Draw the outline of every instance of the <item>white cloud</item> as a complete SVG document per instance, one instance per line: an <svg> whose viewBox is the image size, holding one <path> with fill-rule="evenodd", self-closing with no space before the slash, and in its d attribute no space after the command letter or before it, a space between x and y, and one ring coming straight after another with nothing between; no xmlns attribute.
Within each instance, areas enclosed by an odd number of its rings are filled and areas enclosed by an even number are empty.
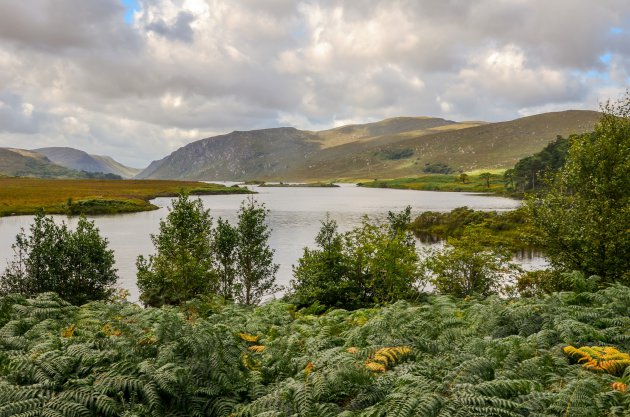
<svg viewBox="0 0 630 417"><path fill-rule="evenodd" d="M143 165L190 141L226 131L289 125L306 128L327 128L344 121L369 121L399 115L427 115L461 119L492 120L509 119L534 112L567 108L597 108L597 103L626 88L630 71L630 47L627 41L630 13L626 0L493 1L428 0L416 3L404 0L304 0L141 0L132 25L124 22L124 10L119 0L5 0L0 3L0 146L40 147L58 144L81 147L92 153L108 153L130 164ZM599 60L604 54L611 54L609 63ZM623 28L625 32L615 34L611 27Z"/></svg>

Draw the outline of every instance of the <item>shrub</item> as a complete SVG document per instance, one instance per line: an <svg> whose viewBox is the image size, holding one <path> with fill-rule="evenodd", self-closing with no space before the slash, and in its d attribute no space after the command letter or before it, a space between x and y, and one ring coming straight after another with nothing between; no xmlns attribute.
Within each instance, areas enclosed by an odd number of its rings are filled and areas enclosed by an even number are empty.
<svg viewBox="0 0 630 417"><path fill-rule="evenodd" d="M56 292L64 299L73 304L82 304L89 301L104 299L110 295L117 280L113 250L108 249L108 241L100 236L98 228L84 217L80 217L76 229L71 231L65 223L57 224L52 217L47 217L39 211L30 227L29 236L23 230L18 234L14 245L15 257L0 278L0 294L17 293L30 296L45 292Z"/></svg>

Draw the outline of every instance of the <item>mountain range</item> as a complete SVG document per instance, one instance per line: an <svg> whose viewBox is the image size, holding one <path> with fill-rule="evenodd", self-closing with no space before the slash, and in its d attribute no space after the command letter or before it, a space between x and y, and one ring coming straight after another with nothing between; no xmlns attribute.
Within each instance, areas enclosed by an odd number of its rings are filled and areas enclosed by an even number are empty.
<svg viewBox="0 0 630 417"><path fill-rule="evenodd" d="M396 117L372 123L349 125L321 131L310 131L287 127L235 132L199 140L185 145L161 160L153 161L144 171L128 167L107 156L91 155L80 150L66 147L43 148L32 150L0 148L0 175L78 178L86 176L82 172L113 174L125 178L162 179L299 181L401 178L420 174L427 164L445 164L454 170L497 169L512 167L516 161L539 151L559 135L565 136L592 131L601 114L593 111L570 110L536 115L505 122L489 123L477 121L457 122L440 118L422 117Z"/></svg>
<svg viewBox="0 0 630 417"><path fill-rule="evenodd" d="M108 156L92 155L80 150L68 147L49 147L36 149L33 151L42 154L54 163L61 166L79 171L119 175L124 178L132 178L143 170L125 166Z"/></svg>
<svg viewBox="0 0 630 417"><path fill-rule="evenodd" d="M76 149L65 147L54 147L30 150L11 148L0 148L0 174L8 176L19 176L49 178L82 178L91 177L90 174L111 174L124 178L133 178L140 170L124 166L110 157L91 155Z"/></svg>
<svg viewBox="0 0 630 417"><path fill-rule="evenodd" d="M443 163L453 168L468 171L478 169L496 169L512 167L515 162L540 150L559 135L565 136L591 131L599 118L599 112L571 110L562 112L547 113L499 123L471 122L456 122L439 118L417 117L399 117L368 124L350 125L322 131L306 131L288 127L247 131L238 131L192 142L160 160L153 162L136 178L163 179L299 181L386 178L393 178L418 175L426 164Z"/></svg>

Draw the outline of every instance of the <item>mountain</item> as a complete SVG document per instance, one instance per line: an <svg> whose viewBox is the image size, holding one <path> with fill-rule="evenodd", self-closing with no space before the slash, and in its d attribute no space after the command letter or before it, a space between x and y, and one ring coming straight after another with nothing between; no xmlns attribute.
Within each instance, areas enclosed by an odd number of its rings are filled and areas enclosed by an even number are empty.
<svg viewBox="0 0 630 417"><path fill-rule="evenodd" d="M124 178L131 178L138 174L141 170L125 166L119 163L110 157L106 156L91 155L83 151L77 149L66 147L47 147L33 150L45 156L51 161L56 164L73 170L118 175Z"/></svg>
<svg viewBox="0 0 630 417"><path fill-rule="evenodd" d="M7 176L21 176L47 178L77 178L81 177L81 173L56 164L43 155L32 151L10 148L0 148L0 174Z"/></svg>
<svg viewBox="0 0 630 417"><path fill-rule="evenodd" d="M591 131L600 114L592 111L566 111L542 114L499 123L469 122L456 122L438 118L410 117L387 119L380 122L345 126L318 132L303 131L293 128L281 128L236 132L200 140L184 146L163 159L154 162L136 177L142 178L216 180L243 180L252 179L292 181L339 179L392 178L418 174L427 163L444 163L456 169L473 170L511 167L521 158L539 151L558 136Z"/></svg>

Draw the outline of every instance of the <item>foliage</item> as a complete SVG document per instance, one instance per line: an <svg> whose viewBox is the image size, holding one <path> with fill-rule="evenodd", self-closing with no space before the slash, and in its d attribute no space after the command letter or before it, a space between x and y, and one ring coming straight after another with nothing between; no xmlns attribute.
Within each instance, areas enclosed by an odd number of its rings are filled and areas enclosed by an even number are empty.
<svg viewBox="0 0 630 417"><path fill-rule="evenodd" d="M410 148L387 148L389 149L384 149L377 152L378 156L386 160L398 160L405 159L409 158L414 155L414 149Z"/></svg>
<svg viewBox="0 0 630 417"><path fill-rule="evenodd" d="M455 170L445 163L438 162L436 163L426 163L422 170L424 173L439 174L450 174L454 172L454 171Z"/></svg>
<svg viewBox="0 0 630 417"><path fill-rule="evenodd" d="M612 375L622 376L625 370L630 364L630 354L618 351L615 347L605 346L584 346L580 348L576 348L572 346L568 346L562 349L564 353L583 365L584 368L595 372L605 372Z"/></svg>
<svg viewBox="0 0 630 417"><path fill-rule="evenodd" d="M198 295L213 293L217 288L217 277L213 268L211 244L212 219L209 210L205 210L200 199L191 199L187 194L181 194L173 203L165 220L160 220L160 230L158 235L150 235L157 253L146 259L142 255L137 258L137 283L141 293L140 298L145 305L158 306L165 304L179 304Z"/></svg>
<svg viewBox="0 0 630 417"><path fill-rule="evenodd" d="M419 279L418 258L413 238L407 229L410 219L410 206L400 213L389 212L387 224L376 225L365 216L361 225L344 234L338 233L336 222L328 217L323 221L320 231L316 238L318 249L305 249L294 270L294 279L291 284L292 288L292 296L299 305L306 306L315 303L325 306L353 309L382 302L391 302L401 299L410 299L417 298L418 294L416 287Z"/></svg>
<svg viewBox="0 0 630 417"><path fill-rule="evenodd" d="M540 231L539 242L553 266L561 270L577 270L589 275L599 275L604 283L620 280L626 283L630 283L630 234L627 229L630 221L630 92L620 102L604 104L602 118L596 126L594 133L571 137L568 157L565 165L555 178L547 191L528 200L528 208L536 226Z"/></svg>
<svg viewBox="0 0 630 417"><path fill-rule="evenodd" d="M52 217L45 216L43 212L39 212L30 227L29 235L22 229L16 237L16 242L13 246L15 257L0 278L0 294L17 293L30 296L43 292L55 291L72 304L82 304L91 300L106 299L112 292L112 287L117 280L113 250L108 249L108 241L100 236L98 228L84 217L80 218L74 231L70 230L65 223L57 224Z"/></svg>
<svg viewBox="0 0 630 417"><path fill-rule="evenodd" d="M511 189L521 193L540 189L546 187L546 179L559 171L564 165L566 161L570 141L562 136L557 136L556 140L550 143L542 150L531 156L526 157L520 160L515 164L514 168L507 171L504 175L506 179L506 186Z"/></svg>
<svg viewBox="0 0 630 417"><path fill-rule="evenodd" d="M422 242L433 243L445 240L449 238L460 238L470 226L483 229L485 233L477 238L480 244L490 247L499 245L516 251L531 248L531 236L535 233L525 210L521 208L505 212L485 211L474 210L467 207L460 207L446 213L431 211L423 212L410 224L410 228Z"/></svg>
<svg viewBox="0 0 630 417"><path fill-rule="evenodd" d="M484 229L470 226L459 239L452 238L447 241L447 245L442 250L433 250L424 262L424 266L430 281L440 293L463 297L475 295L486 296L502 292L502 286L510 281L518 271L517 267L510 262L511 258L510 252L498 246L491 249L480 243L489 239Z"/></svg>
<svg viewBox="0 0 630 417"><path fill-rule="evenodd" d="M217 274L218 283L217 294L228 300L234 300L237 268L236 263L236 257L239 241L239 237L238 230L230 225L226 220L219 217L212 241L212 248L214 263L214 268Z"/></svg>
<svg viewBox="0 0 630 417"><path fill-rule="evenodd" d="M236 254L237 261L236 276L236 299L240 302L247 305L254 305L259 303L265 295L273 294L279 289L275 284L275 278L279 265L273 263L273 256L274 250L270 248L268 241L271 233L266 223L268 211L263 204L259 204L251 198L241 204L238 216L238 224L236 228L238 243Z"/></svg>
<svg viewBox="0 0 630 417"><path fill-rule="evenodd" d="M0 298L0 415L7 416L161 416L184 415L207 416L463 416L628 416L630 396L624 389L630 381L627 369L622 376L590 371L564 354L561 348L605 346L627 353L630 349L630 288L618 284L594 293L558 293L540 298L509 300L492 297L482 300L456 300L442 296L430 296L421 305L399 302L385 307L347 311L334 309L318 317L294 310L294 306L275 301L253 309L225 303L192 301L180 307L142 308L126 302L97 302L74 308L50 293L29 300L16 296Z"/></svg>
<svg viewBox="0 0 630 417"><path fill-rule="evenodd" d="M492 174L489 172L483 172L479 174L479 178L483 180L485 182L486 188L490 189L490 179L492 178Z"/></svg>

